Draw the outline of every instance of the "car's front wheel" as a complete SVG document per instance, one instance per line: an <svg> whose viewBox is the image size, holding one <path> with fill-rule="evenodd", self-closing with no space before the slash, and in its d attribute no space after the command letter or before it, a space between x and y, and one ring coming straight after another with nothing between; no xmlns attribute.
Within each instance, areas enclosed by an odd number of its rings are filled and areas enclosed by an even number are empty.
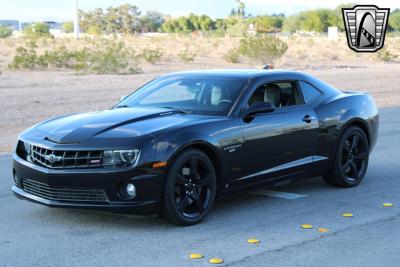
<svg viewBox="0 0 400 267"><path fill-rule="evenodd" d="M164 194L163 209L165 217L174 223L182 225L192 225L198 223L204 219L211 209L215 199L216 193L216 173L212 163L208 156L201 151L196 149L191 149L185 151L175 159L171 166L165 183Z"/></svg>
<svg viewBox="0 0 400 267"><path fill-rule="evenodd" d="M350 187L358 185L363 180L368 166L369 156L369 149L368 140L365 134L361 128L352 125L351 127L347 128L341 137L336 152L334 165L330 173L324 177L325 181L330 185L342 187Z"/></svg>

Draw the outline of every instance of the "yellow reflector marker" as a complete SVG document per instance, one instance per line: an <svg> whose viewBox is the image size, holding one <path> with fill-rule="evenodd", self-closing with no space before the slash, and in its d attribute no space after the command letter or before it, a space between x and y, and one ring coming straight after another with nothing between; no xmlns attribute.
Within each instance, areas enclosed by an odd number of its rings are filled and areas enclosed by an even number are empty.
<svg viewBox="0 0 400 267"><path fill-rule="evenodd" d="M155 168L165 167L167 164L167 162L156 162L152 164L152 167Z"/></svg>
<svg viewBox="0 0 400 267"><path fill-rule="evenodd" d="M260 240L256 239L248 239L247 242L251 244L257 244L261 242Z"/></svg>
<svg viewBox="0 0 400 267"><path fill-rule="evenodd" d="M383 206L386 207L391 207L394 205L391 203L383 203Z"/></svg>
<svg viewBox="0 0 400 267"><path fill-rule="evenodd" d="M318 232L325 233L330 231L330 229L326 228L324 228L320 227L322 228L318 228Z"/></svg>
<svg viewBox="0 0 400 267"><path fill-rule="evenodd" d="M192 253L194 254L190 254L189 257L192 259L200 259L205 257L201 254L197 253Z"/></svg>
<svg viewBox="0 0 400 267"><path fill-rule="evenodd" d="M343 213L342 216L345 217L352 217L355 216L351 213Z"/></svg>
<svg viewBox="0 0 400 267"><path fill-rule="evenodd" d="M214 264L221 264L225 262L221 259L219 258L218 258L211 258L209 261L209 263Z"/></svg>
<svg viewBox="0 0 400 267"><path fill-rule="evenodd" d="M303 224L302 223L301 228L306 229L312 229L313 227L313 225L309 224Z"/></svg>

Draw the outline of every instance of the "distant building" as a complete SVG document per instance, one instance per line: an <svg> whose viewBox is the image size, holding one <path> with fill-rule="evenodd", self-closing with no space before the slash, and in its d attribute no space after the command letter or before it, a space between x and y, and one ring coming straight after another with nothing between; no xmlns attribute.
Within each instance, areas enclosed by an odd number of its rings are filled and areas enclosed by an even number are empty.
<svg viewBox="0 0 400 267"><path fill-rule="evenodd" d="M20 30L19 29L19 21L17 20L0 20L0 25L5 26L10 28L14 31Z"/></svg>
<svg viewBox="0 0 400 267"><path fill-rule="evenodd" d="M62 35L62 24L58 22L52 21L44 21L49 27L50 34L57 37Z"/></svg>
<svg viewBox="0 0 400 267"><path fill-rule="evenodd" d="M49 26L50 30L54 29L52 30L60 29L62 28L62 24L58 22L52 21L44 21L44 23L45 23Z"/></svg>

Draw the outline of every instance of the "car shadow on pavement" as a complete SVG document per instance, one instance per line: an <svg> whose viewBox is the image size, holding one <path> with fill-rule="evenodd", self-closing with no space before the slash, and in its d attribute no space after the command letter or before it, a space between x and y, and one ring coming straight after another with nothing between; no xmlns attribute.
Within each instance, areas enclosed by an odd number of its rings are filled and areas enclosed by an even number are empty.
<svg viewBox="0 0 400 267"><path fill-rule="evenodd" d="M51 220L60 224L73 225L90 225L96 227L107 227L123 229L129 229L133 228L142 230L155 228L167 230L175 227L156 215L141 216L137 215L121 214L114 214L109 212L73 209L47 208L44 207L35 211L35 215L39 217L50 217ZM255 195L252 190L247 192L237 193L226 197L218 198L209 217L199 225L190 227L206 227L222 220L237 220L241 217L255 216L262 211L264 212L273 211L277 204L282 208L283 207L292 205L293 201L266 196ZM336 189L325 184L321 178L314 178L310 179L297 181L285 186L267 189L276 191L303 194L312 194L314 191L319 193Z"/></svg>

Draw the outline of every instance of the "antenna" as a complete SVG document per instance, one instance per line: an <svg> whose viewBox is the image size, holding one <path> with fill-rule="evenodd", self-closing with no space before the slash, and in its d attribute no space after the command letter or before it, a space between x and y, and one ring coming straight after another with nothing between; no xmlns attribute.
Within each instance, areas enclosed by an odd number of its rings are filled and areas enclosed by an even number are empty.
<svg viewBox="0 0 400 267"><path fill-rule="evenodd" d="M75 0L75 9L74 26L74 35L77 40L79 37L80 30L79 27L79 15L78 0Z"/></svg>

